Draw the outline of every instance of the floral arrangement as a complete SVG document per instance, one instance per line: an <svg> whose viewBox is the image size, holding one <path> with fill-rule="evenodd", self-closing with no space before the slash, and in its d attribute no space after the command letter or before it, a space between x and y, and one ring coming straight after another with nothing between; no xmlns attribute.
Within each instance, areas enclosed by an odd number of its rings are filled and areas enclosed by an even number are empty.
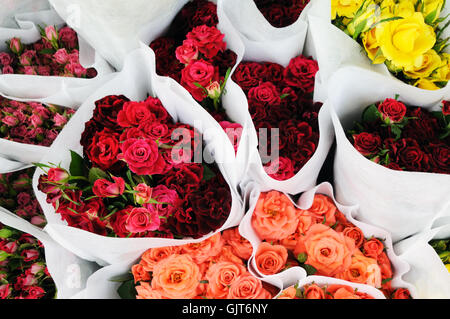
<svg viewBox="0 0 450 319"><path fill-rule="evenodd" d="M449 273L450 273L450 239L442 240L431 240L430 244L439 256Z"/></svg>
<svg viewBox="0 0 450 319"><path fill-rule="evenodd" d="M0 205L18 216L19 216L39 227L43 227L47 224L41 208L36 198L32 189L32 180L35 169L34 167L12 173L0 174Z"/></svg>
<svg viewBox="0 0 450 319"><path fill-rule="evenodd" d="M341 0L331 0L331 13L332 23L361 44L366 54L373 64L385 64L389 70L394 76L408 84L427 90L436 90L445 86L450 78L449 67L450 55L444 52L448 39L443 38L443 31L450 23L444 23L447 17L440 17L445 1L427 1L405 0L400 1L384 0L354 0L349 2Z"/></svg>
<svg viewBox="0 0 450 319"><path fill-rule="evenodd" d="M309 275L316 275L336 278L356 283L369 285L379 289L388 297L396 296L396 291L391 286L393 271L391 263L385 251L385 246L382 240L373 237L366 238L362 230L348 221L344 214L340 212L330 197L322 194L315 195L311 208L304 210L298 209L286 195L277 191L261 193L251 219L251 224L258 237L263 241L256 250L254 260L259 271L264 275L274 275L288 268L299 266L304 268Z"/></svg>
<svg viewBox="0 0 450 319"><path fill-rule="evenodd" d="M292 286L282 291L281 295L276 299L373 299L375 298L366 293L359 292L355 289L347 285L341 285L337 284L329 285L320 285L313 283L299 287L296 285Z"/></svg>
<svg viewBox="0 0 450 319"><path fill-rule="evenodd" d="M0 299L50 299L55 297L56 291L55 285L47 269L44 254L44 249L41 242L30 235L0 224Z"/></svg>
<svg viewBox="0 0 450 319"><path fill-rule="evenodd" d="M301 55L292 59L286 68L276 63L241 62L232 76L232 78L243 90L247 96L249 107L249 111L256 129L259 133L259 148L265 170L269 176L277 180L286 180L294 176L308 161L316 151L319 139L318 113L322 105L320 102L314 103L313 98L315 76L318 70L318 63L312 59ZM271 154L276 146L271 143L274 137L278 140L279 158L271 161L267 154ZM272 128L279 129L279 133L274 136L270 133Z"/></svg>
<svg viewBox="0 0 450 319"><path fill-rule="evenodd" d="M199 243L188 244L177 246L149 249L141 257L139 263L132 266L130 275L120 279L114 280L123 282L118 291L122 298L153 299L271 299L276 293L273 287L263 282L249 273L245 262L250 258L252 250L251 244L240 236L237 228L227 229L222 234L218 233Z"/></svg>
<svg viewBox="0 0 450 319"><path fill-rule="evenodd" d="M69 27L65 26L60 29L50 25L43 28L39 26L41 33L41 39L35 43L29 44L23 44L19 38L12 38L8 43L9 51L0 53L0 71L4 74L20 74L50 76L59 76L83 78L92 78L97 75L97 71L92 68L86 69L79 63L78 37L75 31Z"/></svg>
<svg viewBox="0 0 450 319"><path fill-rule="evenodd" d="M2 138L16 142L35 145L50 146L59 133L67 122L75 112L74 110L54 105L50 105L46 106L41 103L33 102L21 102L5 98L0 95L0 138Z"/></svg>
<svg viewBox="0 0 450 319"><path fill-rule="evenodd" d="M449 156L450 152L450 102L442 101L442 111L430 112L419 107L407 106L398 100L388 98L382 102L370 105L363 112L361 122L356 122L353 128L348 131L348 138L358 152L367 158L390 169L420 172L428 172L446 174L450 174Z"/></svg>
<svg viewBox="0 0 450 319"><path fill-rule="evenodd" d="M284 0L280 1L270 0L254 0L255 4L267 20L272 26L280 28L288 26L292 24L297 21L301 13L305 7L309 2L309 0Z"/></svg>
<svg viewBox="0 0 450 319"><path fill-rule="evenodd" d="M86 123L80 142L83 147L84 158L75 152L71 152L72 159L69 171L51 164L36 164L47 173L40 176L38 189L47 195L47 202L51 203L55 210L68 225L102 235L116 237L163 237L168 238L201 237L221 227L228 217L231 209L231 190L216 166L198 163L194 161L201 145L198 132L188 125L175 123L158 98L151 97L141 102L130 101L126 96L106 96L96 102L93 118Z"/></svg>

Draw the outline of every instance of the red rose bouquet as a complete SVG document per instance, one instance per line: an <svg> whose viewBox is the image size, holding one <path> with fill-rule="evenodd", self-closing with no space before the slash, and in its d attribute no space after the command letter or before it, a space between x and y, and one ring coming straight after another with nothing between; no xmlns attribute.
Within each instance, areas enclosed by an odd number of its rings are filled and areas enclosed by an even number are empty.
<svg viewBox="0 0 450 319"><path fill-rule="evenodd" d="M83 78L92 78L97 75L97 71L92 68L86 69L80 64L79 55L78 37L74 30L66 26L59 29L54 26L50 25L43 28L39 26L41 33L41 39L34 43L26 44L22 43L21 39L16 37L8 40L8 52L0 52L0 69L2 74L20 74L50 76L59 76Z"/></svg>
<svg viewBox="0 0 450 319"><path fill-rule="evenodd" d="M292 178L308 161L316 151L319 140L319 133L318 114L323 104L313 102L313 97L315 78L318 68L316 61L301 55L292 59L286 68L276 63L241 62L232 76L232 78L243 90L247 96L249 111L255 127L259 134L259 148L266 173L274 179L282 181ZM268 155L277 145L272 142L278 142L279 158L272 160ZM271 129L279 129L278 134L270 135Z"/></svg>
<svg viewBox="0 0 450 319"><path fill-rule="evenodd" d="M294 23L299 17L301 13L305 7L309 2L309 0L284 0L280 1L268 0L254 0L255 4L264 16L269 23L273 26L279 28L286 27Z"/></svg>
<svg viewBox="0 0 450 319"><path fill-rule="evenodd" d="M32 189L32 177L35 171L34 167L19 171L5 174L0 174L0 206L5 208L28 221L35 226L43 227L46 223L45 217Z"/></svg>
<svg viewBox="0 0 450 319"><path fill-rule="evenodd" d="M392 252L392 248L388 248L386 238L380 238L387 234L354 220L347 214L342 213L331 197L327 195L313 191L306 192L299 201L306 209L298 208L287 195L276 191L261 193L257 201L253 206L253 211L244 223L251 223L251 230L241 234L253 243L254 253L251 261L262 276L275 275L287 269L300 266L310 275L332 277L355 283L368 285L381 290L389 298L397 296L396 292L404 283L400 280L404 266ZM330 188L329 184L324 184L317 189Z"/></svg>
<svg viewBox="0 0 450 319"><path fill-rule="evenodd" d="M101 235L113 237L151 237L178 238L190 237L199 238L221 227L227 219L231 209L231 190L216 166L194 162L201 142L197 131L191 126L174 122L159 99L150 96L147 100L140 102L131 101L125 96L111 95L96 101L92 119L86 123L81 138L83 149L83 157L73 151L69 170L53 165L37 164L47 172L40 176L38 189L47 195L47 201L68 225Z"/></svg>
<svg viewBox="0 0 450 319"><path fill-rule="evenodd" d="M363 113L361 122L355 122L354 127L348 131L348 138L358 152L367 158L383 166L396 170L450 174L450 101L442 101L442 111L431 112L419 107L408 106L395 99L388 98L381 102L368 106Z"/></svg>
<svg viewBox="0 0 450 319"><path fill-rule="evenodd" d="M271 299L277 293L276 288L251 275L246 266L246 262L251 255L252 248L249 242L240 236L237 228L225 230L222 234L218 233L199 243L176 246L149 249L142 255L138 263L133 265L128 278L121 278L123 282L118 290L120 297L128 299L261 299Z"/></svg>
<svg viewBox="0 0 450 319"><path fill-rule="evenodd" d="M47 270L42 243L28 234L20 232L12 228L0 224L0 299L51 299L55 297L56 289L54 282Z"/></svg>

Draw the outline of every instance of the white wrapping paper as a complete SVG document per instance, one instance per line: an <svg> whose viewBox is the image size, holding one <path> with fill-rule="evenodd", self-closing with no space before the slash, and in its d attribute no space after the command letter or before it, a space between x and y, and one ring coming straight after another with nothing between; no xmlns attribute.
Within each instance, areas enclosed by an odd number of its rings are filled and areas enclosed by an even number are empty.
<svg viewBox="0 0 450 319"><path fill-rule="evenodd" d="M357 206L345 206L336 201L331 184L325 182L303 193L296 203L292 203L299 209L306 210L311 207L315 194L322 194L331 198L337 207L346 217L349 222L360 228L366 238L374 237L382 239L386 249L386 253L392 265L393 275L391 282L393 288L408 288L414 299L416 294L413 286L405 282L402 277L409 269L409 265L398 257L393 250L392 237L388 232L377 227L354 220L357 210ZM251 224L253 213L258 199L262 191L260 187L254 183L249 183L246 190L249 200L249 208L239 227L240 234L252 243L253 252L249 262L252 266L255 275L260 278L281 278L286 288L293 285L299 280L309 277L304 269L300 267L293 267L278 274L268 276L261 273L257 268L255 257L258 248L262 241L256 233Z"/></svg>
<svg viewBox="0 0 450 319"><path fill-rule="evenodd" d="M0 207L0 222L3 224L29 234L41 241L44 246L45 252L45 259L48 270L57 288L56 299L67 299L82 291L86 286L87 279L99 268L96 264L79 258L64 248L48 236L48 234L19 217L10 212L2 207Z"/></svg>
<svg viewBox="0 0 450 319"><path fill-rule="evenodd" d="M399 82L376 73L356 67L349 67L338 70L329 83L333 90L330 94L328 102L333 109L332 116L337 142L336 154L334 164L334 178L337 199L344 204L359 204L359 209L356 218L364 222L384 228L391 233L394 242L430 228L436 218L446 215L450 215L450 176L445 174L395 171L374 163L363 156L355 149L345 135L345 131L353 126L353 120L360 120L363 110L370 104L394 97L399 93L399 100L407 104L419 106L431 110L438 110L442 100L450 97L449 92L443 92L434 99L430 99L422 94L418 88L403 85Z"/></svg>
<svg viewBox="0 0 450 319"><path fill-rule="evenodd" d="M150 238L113 238L102 236L79 229L69 227L46 201L46 196L37 190L38 180L43 171L37 171L33 180L33 186L37 197L44 211L48 224L45 229L50 235L54 239L62 245L82 258L96 262L103 266L107 264L124 263L134 260L149 248L156 247L176 245L200 241L214 234L195 240L181 240ZM148 94L159 97L155 92L151 82L149 69L154 67L152 60L147 56L148 52L144 50L136 50L129 55L126 61L124 69L108 83L97 91L85 102L56 139L50 150L42 160L43 164L47 162L60 163L65 168L69 168L70 158L70 149L82 155L82 147L80 143L80 137L84 129L84 125L92 116L95 101L108 95L117 94L123 94L132 100L139 101L146 99ZM201 115L193 112L185 105L183 100L166 98L161 98L162 103L175 120L188 124L201 124L204 120ZM243 215L241 204L236 188L232 186L229 178L230 174L223 165L219 163L219 168L230 186L232 198L232 206L229 217L223 226L218 231L238 225ZM213 138L209 139L204 134L204 140L208 150L215 154L217 161L229 157L221 147L220 141ZM202 134L202 128L196 126Z"/></svg>
<svg viewBox="0 0 450 319"><path fill-rule="evenodd" d="M436 252L429 244L430 241L436 239L450 239L450 221L447 217L446 224L421 233L407 239L396 244L394 248L401 259L407 261L412 269L404 276L404 280L416 287L417 297L423 299L450 299L450 274L444 265Z"/></svg>
<svg viewBox="0 0 450 319"><path fill-rule="evenodd" d="M397 83L396 85L403 87L409 87L411 86L395 78L388 70L384 64L372 64L370 60L366 55L363 48L353 39L331 23L331 1L327 0L313 0L307 14L307 18L309 26L308 35L308 41L318 61L322 83L324 83L324 89L331 92L334 86L328 86L328 82L333 74L340 68L346 66L357 66L383 75L385 79ZM432 101L438 99L450 88L448 84L446 87L435 91L431 91L417 88L417 92L425 98ZM441 13L441 17L447 16L450 10L450 7L446 4ZM444 39L449 36L449 31L447 27L442 36ZM444 51L450 53L450 48L447 47Z"/></svg>
<svg viewBox="0 0 450 319"><path fill-rule="evenodd" d="M355 289L359 292L368 294L376 299L386 299L383 293L379 290L371 286L367 285L359 284L335 278L330 277L318 276L308 276L307 278L301 279L297 282L298 288L301 288L307 285L316 284L321 287L323 286L336 285L344 285L349 286ZM292 286L290 286L283 288L286 289ZM279 297L280 293L277 297Z"/></svg>

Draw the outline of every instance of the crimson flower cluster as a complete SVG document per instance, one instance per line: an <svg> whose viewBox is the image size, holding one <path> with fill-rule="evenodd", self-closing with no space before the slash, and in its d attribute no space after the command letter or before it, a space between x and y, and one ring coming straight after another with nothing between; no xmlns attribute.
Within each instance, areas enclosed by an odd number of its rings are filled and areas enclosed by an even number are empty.
<svg viewBox="0 0 450 319"><path fill-rule="evenodd" d="M21 143L45 146L50 146L64 126L74 113L74 110L53 105L46 106L40 103L34 102L21 102L4 98L0 95L0 137L9 140Z"/></svg>
<svg viewBox="0 0 450 319"><path fill-rule="evenodd" d="M171 25L167 34L153 41L149 46L154 50L156 57L156 70L159 75L171 77L178 82L219 122L228 120L221 104L220 100L228 75L229 70L236 64L237 55L232 51L226 48L225 36L217 28L218 21L216 4L205 0L195 0L186 4L177 15Z"/></svg>
<svg viewBox="0 0 450 319"><path fill-rule="evenodd" d="M316 150L319 139L318 114L322 104L313 102L313 96L315 76L318 70L318 63L312 59L301 55L292 59L286 68L276 63L241 62L231 78L243 89L247 96L251 116L256 129L259 134L259 146L266 172L273 178L279 180L285 180L294 176L306 163L312 156ZM279 158L270 162L269 154L272 147L270 132L274 128L279 128L279 136L275 136L279 141ZM260 129L267 129L267 135ZM265 136L267 143L262 140Z"/></svg>
<svg viewBox="0 0 450 319"><path fill-rule="evenodd" d="M56 289L54 282L49 273L46 266L44 248L40 241L28 234L20 232L4 225L0 224L0 299L51 299L55 297Z"/></svg>
<svg viewBox="0 0 450 319"><path fill-rule="evenodd" d="M442 111L431 112L419 107L407 106L403 103L395 99L388 98L382 102L368 106L363 113L361 122L355 122L355 127L348 131L348 138L358 152L367 158L379 164L394 170L450 174L450 101L442 101Z"/></svg>
<svg viewBox="0 0 450 319"><path fill-rule="evenodd" d="M8 42L9 47L7 52L0 52L0 71L4 74L20 74L50 76L59 76L83 78L92 78L97 75L97 71L92 68L86 69L79 63L79 52L78 37L75 31L69 27L64 27L59 30L53 26L47 26L45 29L41 28L41 39L35 43L29 44L23 44L19 38L13 38Z"/></svg>
<svg viewBox="0 0 450 319"><path fill-rule="evenodd" d="M274 26L279 28L288 26L292 24L297 21L301 13L305 7L309 2L309 0L254 0L255 4L270 24Z"/></svg>
<svg viewBox="0 0 450 319"><path fill-rule="evenodd" d="M32 189L32 180L35 168L30 168L12 173L0 174L0 205L15 214L25 219L35 225L41 227L45 226L46 222L43 212L36 198Z"/></svg>
<svg viewBox="0 0 450 319"><path fill-rule="evenodd" d="M117 237L157 237L176 238L191 237L198 238L219 228L227 220L231 207L231 195L229 187L216 166L193 162L197 152L202 151L199 133L191 126L174 122L159 99L151 97L141 102L130 101L126 96L120 96L109 96L97 101L92 119L86 123L81 139L81 143L84 149L84 159L73 151L70 172L58 167L50 167L44 164L39 165L44 169L49 168L46 174L40 176L39 189L47 195L47 200L69 225L102 235Z"/></svg>

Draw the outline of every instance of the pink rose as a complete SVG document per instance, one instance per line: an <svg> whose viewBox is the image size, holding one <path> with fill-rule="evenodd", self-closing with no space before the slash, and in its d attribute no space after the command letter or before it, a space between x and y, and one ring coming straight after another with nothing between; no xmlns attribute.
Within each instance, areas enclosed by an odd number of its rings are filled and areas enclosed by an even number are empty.
<svg viewBox="0 0 450 319"><path fill-rule="evenodd" d="M116 197L123 194L125 189L125 181L120 177L116 177L112 176L114 182L111 182L105 179L99 179L94 182L93 189L92 189L95 195L101 198L111 198Z"/></svg>
<svg viewBox="0 0 450 319"><path fill-rule="evenodd" d="M59 49L53 56L56 62L60 64L66 64L69 60L69 55L64 47L63 49Z"/></svg>
<svg viewBox="0 0 450 319"><path fill-rule="evenodd" d="M19 61L21 65L26 66L31 66L33 60L36 56L36 51L32 50L27 50L19 57Z"/></svg>
<svg viewBox="0 0 450 319"><path fill-rule="evenodd" d="M20 39L16 38L11 38L9 46L10 46L10 50L14 53L18 55L21 54L22 50L23 50L23 46Z"/></svg>
<svg viewBox="0 0 450 319"><path fill-rule="evenodd" d="M58 40L58 34L54 26L47 26L44 31L45 31L45 35L48 40L52 42Z"/></svg>
<svg viewBox="0 0 450 319"><path fill-rule="evenodd" d="M4 52L0 52L0 64L4 66L8 66L12 63L13 59L12 58L9 54Z"/></svg>
<svg viewBox="0 0 450 319"><path fill-rule="evenodd" d="M140 204L141 205L148 203L152 198L152 191L153 189L149 186L143 183L142 183L133 188L133 189L139 193L137 193L134 194L136 203Z"/></svg>
<svg viewBox="0 0 450 319"><path fill-rule="evenodd" d="M223 122L219 122L220 126L223 128L234 147L235 153L237 152L242 134L243 130L243 126L238 123L233 123L226 121L221 121Z"/></svg>
<svg viewBox="0 0 450 319"><path fill-rule="evenodd" d="M134 233L139 233L149 231L153 231L158 229L160 225L160 220L158 214L156 210L151 211L146 208L133 208L129 214L126 220L125 227L129 232Z"/></svg>
<svg viewBox="0 0 450 319"><path fill-rule="evenodd" d="M34 67L30 66L25 66L24 69L24 74L29 75L37 75L36 69Z"/></svg>
<svg viewBox="0 0 450 319"><path fill-rule="evenodd" d="M67 171L61 168L51 168L48 170L47 177L48 181L54 183L60 183L66 181L69 177L69 175Z"/></svg>
<svg viewBox="0 0 450 319"><path fill-rule="evenodd" d="M59 30L59 37L60 39L65 45L68 49L73 49L77 47L78 40L77 35L75 31L69 27L64 27Z"/></svg>
<svg viewBox="0 0 450 319"><path fill-rule="evenodd" d="M187 39L183 41L183 45L179 46L176 50L175 52L176 54L176 58L182 63L187 65L188 64L193 60L197 60L199 54L198 49L196 43L192 40Z"/></svg>
<svg viewBox="0 0 450 319"><path fill-rule="evenodd" d="M138 139L132 138L123 142L120 146L123 154L119 154L119 159L123 159L128 165L131 171L139 175L147 175L160 174L164 171L166 164L163 158L159 153L158 146L155 141L148 139Z"/></svg>
<svg viewBox="0 0 450 319"><path fill-rule="evenodd" d="M200 88L195 84L198 84L205 88L213 81L217 80L218 74L215 67L207 61L201 60L196 60L198 61L193 61L182 70L181 79L181 85L187 89L197 101L202 101L207 95L204 89Z"/></svg>
<svg viewBox="0 0 450 319"><path fill-rule="evenodd" d="M156 205L156 209L158 210L159 215L167 217L173 213L176 209L180 200L177 191L168 188L164 185L161 184L153 188L153 198L157 201L161 203Z"/></svg>
<svg viewBox="0 0 450 319"><path fill-rule="evenodd" d="M2 284L4 285L0 285L0 299L7 299L11 292L10 284Z"/></svg>
<svg viewBox="0 0 450 319"><path fill-rule="evenodd" d="M33 216L30 221L30 223L37 226L41 226L45 224L47 223L45 222L47 222L45 218L41 216Z"/></svg>
<svg viewBox="0 0 450 319"><path fill-rule="evenodd" d="M41 117L39 115L35 114L31 116L30 119L29 119L31 123L34 128L40 127L43 123L43 121Z"/></svg>
<svg viewBox="0 0 450 319"><path fill-rule="evenodd" d="M53 118L53 120L55 124L56 127L61 127L67 123L67 118L64 116L58 113L56 113Z"/></svg>
<svg viewBox="0 0 450 319"><path fill-rule="evenodd" d="M19 120L16 117L8 115L2 119L2 122L6 125L10 127L13 127L19 124Z"/></svg>
<svg viewBox="0 0 450 319"><path fill-rule="evenodd" d="M39 253L37 250L33 249L26 249L28 250L24 250L21 252L21 256L24 257L24 261L27 262L35 260L39 257Z"/></svg>
<svg viewBox="0 0 450 319"><path fill-rule="evenodd" d="M4 68L3 66L2 73L3 74L14 74L14 69L10 66L5 66Z"/></svg>

